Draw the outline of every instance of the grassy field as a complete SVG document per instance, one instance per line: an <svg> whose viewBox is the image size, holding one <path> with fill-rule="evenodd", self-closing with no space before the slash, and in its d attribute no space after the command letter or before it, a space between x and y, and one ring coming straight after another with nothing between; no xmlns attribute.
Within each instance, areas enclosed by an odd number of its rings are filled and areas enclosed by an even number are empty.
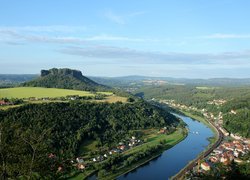
<svg viewBox="0 0 250 180"><path fill-rule="evenodd" d="M132 154L140 151L144 148L148 146L153 146L158 144L162 141L165 141L168 146L173 146L177 141L183 137L183 134L181 133L182 129L179 129L173 133L169 135L162 134L158 134L158 130L154 129L149 129L151 130L146 130L146 133L144 130L144 134L143 139L146 139L146 143L145 143L141 145L131 149L125 152L125 154Z"/></svg>
<svg viewBox="0 0 250 180"><path fill-rule="evenodd" d="M115 95L113 92L97 92L95 93L88 91L71 90L67 89L47 88L37 87L17 87L15 88L4 88L0 89L0 99L2 98L6 98L10 99L12 98L16 98L20 99L33 97L36 98L54 98L65 97L71 95L77 95L82 97L85 96L93 97L97 94L105 95L104 99L100 100L85 100L87 101L100 103L103 102L113 103L117 102L121 102L126 103L127 101L127 97L123 97ZM36 101L30 100L25 100L25 104L30 103L42 103L61 102L65 102L61 100L54 100L50 99L48 100L34 100ZM22 103L18 105L0 106L0 109L6 110L7 109L17 107L23 105Z"/></svg>
<svg viewBox="0 0 250 180"><path fill-rule="evenodd" d="M110 95L112 96L107 96L105 99L101 100L91 100L94 102L108 102L108 103L123 102L123 103L127 102L127 98L125 97L123 97L115 95Z"/></svg>
<svg viewBox="0 0 250 180"><path fill-rule="evenodd" d="M41 98L46 97L51 98L60 97L64 97L70 95L89 96L94 96L94 94L88 91L69 90L67 89L48 88L34 87L19 87L15 88L6 88L0 89L0 98L27 98L32 97ZM113 93L107 92L108 93L100 92L102 94L111 94Z"/></svg>

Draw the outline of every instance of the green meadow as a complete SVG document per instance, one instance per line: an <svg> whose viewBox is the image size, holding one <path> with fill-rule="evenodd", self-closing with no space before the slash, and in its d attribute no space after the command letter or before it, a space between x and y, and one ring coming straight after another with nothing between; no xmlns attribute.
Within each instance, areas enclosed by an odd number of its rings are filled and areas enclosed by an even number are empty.
<svg viewBox="0 0 250 180"><path fill-rule="evenodd" d="M46 97L51 98L59 97L63 97L71 95L88 96L94 96L95 94L91 92L87 91L72 90L66 89L49 88L33 87L17 87L15 88L6 88L0 89L0 98L27 98L31 97L40 98ZM112 95L114 93L110 92L97 92L100 94L108 95Z"/></svg>

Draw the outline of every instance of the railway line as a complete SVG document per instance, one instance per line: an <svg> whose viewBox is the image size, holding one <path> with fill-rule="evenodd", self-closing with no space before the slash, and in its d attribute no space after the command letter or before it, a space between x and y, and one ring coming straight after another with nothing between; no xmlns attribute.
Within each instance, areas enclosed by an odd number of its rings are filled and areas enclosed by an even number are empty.
<svg viewBox="0 0 250 180"><path fill-rule="evenodd" d="M211 126L215 129L219 137L218 138L216 142L208 149L204 152L199 155L199 156L186 166L177 174L170 179L177 180L182 179L185 174L189 171L191 170L196 166L197 166L199 160L201 160L206 157L216 148L220 145L224 138L224 136L222 132L221 131L218 126L217 126L212 122L209 120L207 120Z"/></svg>

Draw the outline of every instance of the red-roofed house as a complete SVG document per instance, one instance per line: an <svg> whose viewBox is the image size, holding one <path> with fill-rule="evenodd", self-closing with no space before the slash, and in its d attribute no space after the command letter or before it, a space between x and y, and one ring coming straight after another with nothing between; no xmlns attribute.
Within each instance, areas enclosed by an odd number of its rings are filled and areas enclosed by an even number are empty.
<svg viewBox="0 0 250 180"><path fill-rule="evenodd" d="M201 168L206 171L209 171L211 167L210 166L208 163L204 162L202 163L201 164Z"/></svg>

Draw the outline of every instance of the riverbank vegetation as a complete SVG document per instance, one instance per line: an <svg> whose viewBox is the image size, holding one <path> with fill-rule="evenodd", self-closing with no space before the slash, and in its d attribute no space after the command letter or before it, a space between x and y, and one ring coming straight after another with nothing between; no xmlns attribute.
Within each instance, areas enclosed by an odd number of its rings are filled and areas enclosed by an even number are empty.
<svg viewBox="0 0 250 180"><path fill-rule="evenodd" d="M99 179L114 179L120 175L125 174L159 156L164 151L172 147L176 144L181 141L185 138L187 134L187 130L184 128L179 126L176 130L169 134L160 134L158 129L149 129L137 131L137 133L141 134L141 139L145 139L144 140L143 144L127 150L119 154L116 158L117 161L113 160L112 163L107 160L107 162L99 166L98 165L98 170L94 170L91 172L95 172ZM71 179L74 180L80 179L84 179L90 175L91 173L89 173L84 172L79 174L72 177Z"/></svg>

